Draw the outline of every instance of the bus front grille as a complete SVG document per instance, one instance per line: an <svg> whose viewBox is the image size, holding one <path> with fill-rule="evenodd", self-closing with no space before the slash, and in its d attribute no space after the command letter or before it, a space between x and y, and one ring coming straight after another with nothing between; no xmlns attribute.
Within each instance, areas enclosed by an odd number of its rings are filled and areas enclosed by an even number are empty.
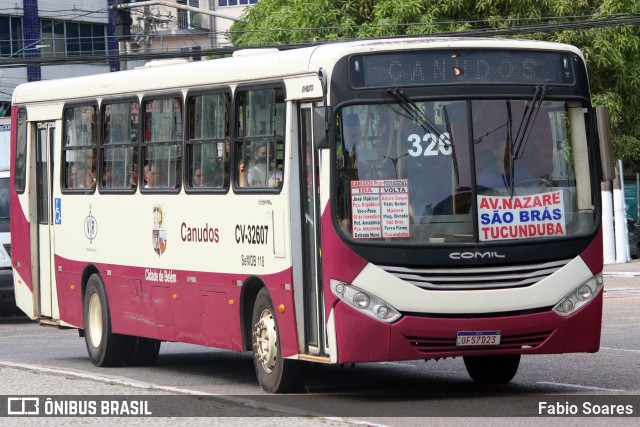
<svg viewBox="0 0 640 427"><path fill-rule="evenodd" d="M402 280L424 289L443 290L475 290L512 288L530 286L546 278L567 264L571 260L562 260L540 263L519 265L478 267L466 268L462 267L433 269L429 268L414 268L391 266L378 266L387 272Z"/></svg>
<svg viewBox="0 0 640 427"><path fill-rule="evenodd" d="M464 352L477 351L478 349L509 350L536 349L539 346L551 335L552 331L541 331L541 332L517 335L502 335L500 341L500 345L482 346L456 346L456 337L447 338L437 337L432 337L404 336L411 346L421 353L426 355L447 352Z"/></svg>

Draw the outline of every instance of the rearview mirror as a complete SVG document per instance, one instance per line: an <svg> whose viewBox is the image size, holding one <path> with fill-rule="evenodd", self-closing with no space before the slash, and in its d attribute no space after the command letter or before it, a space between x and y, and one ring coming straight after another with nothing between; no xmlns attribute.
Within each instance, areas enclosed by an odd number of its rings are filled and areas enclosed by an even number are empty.
<svg viewBox="0 0 640 427"><path fill-rule="evenodd" d="M333 145L330 136L330 121L326 114L330 114L330 109L325 106L318 106L313 109L313 127L314 147L317 149L321 149L332 148Z"/></svg>

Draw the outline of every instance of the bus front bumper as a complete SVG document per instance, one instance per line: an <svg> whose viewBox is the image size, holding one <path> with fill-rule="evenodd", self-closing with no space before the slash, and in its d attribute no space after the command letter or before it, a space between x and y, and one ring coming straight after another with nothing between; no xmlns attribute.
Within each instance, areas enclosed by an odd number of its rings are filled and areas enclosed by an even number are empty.
<svg viewBox="0 0 640 427"><path fill-rule="evenodd" d="M490 317L468 317L417 315L404 315L392 324L386 324L362 314L342 302L338 302L334 309L339 363L353 363L398 360L434 359L448 357L505 354L550 354L584 352L597 352L600 345L603 293L599 293L593 300L571 316L561 317L550 309L530 314L519 314ZM491 332L500 331L500 341L499 345L477 346L457 346L458 332ZM342 328L338 325L350 325Z"/></svg>

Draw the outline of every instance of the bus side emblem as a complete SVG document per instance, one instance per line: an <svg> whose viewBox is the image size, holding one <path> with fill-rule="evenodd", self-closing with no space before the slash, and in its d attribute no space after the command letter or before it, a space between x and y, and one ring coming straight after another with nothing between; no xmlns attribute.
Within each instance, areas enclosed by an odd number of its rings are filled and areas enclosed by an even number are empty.
<svg viewBox="0 0 640 427"><path fill-rule="evenodd" d="M167 237L165 225L165 210L164 206L160 205L154 205L153 210L153 223L152 238L153 250L160 256L166 251L167 241Z"/></svg>
<svg viewBox="0 0 640 427"><path fill-rule="evenodd" d="M91 205L89 208L89 213L86 217L84 223L84 233L91 244L96 237L98 230L98 224L96 218L92 214L91 209Z"/></svg>

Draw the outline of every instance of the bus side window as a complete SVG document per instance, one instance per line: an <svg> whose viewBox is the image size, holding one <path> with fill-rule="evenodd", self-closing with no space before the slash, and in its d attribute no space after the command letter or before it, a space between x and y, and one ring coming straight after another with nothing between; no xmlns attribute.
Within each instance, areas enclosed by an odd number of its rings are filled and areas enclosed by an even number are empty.
<svg viewBox="0 0 640 427"><path fill-rule="evenodd" d="M182 100L178 97L145 100L143 109L145 116L143 133L145 138L142 147L142 161L145 169L143 177L144 181L143 189L179 189L181 182L181 173L182 163L181 159L182 133ZM145 175L154 178L145 179Z"/></svg>
<svg viewBox="0 0 640 427"><path fill-rule="evenodd" d="M236 166L234 170L236 187L243 188L278 189L282 187L283 181L284 159L285 93L283 88L272 88L248 90L238 92L237 101L235 155Z"/></svg>
<svg viewBox="0 0 640 427"><path fill-rule="evenodd" d="M25 189L26 177L26 162L25 160L27 156L27 130L26 109L22 106L18 111L16 138L15 169L13 176L16 193L23 193Z"/></svg>
<svg viewBox="0 0 640 427"><path fill-rule="evenodd" d="M137 169L137 137L136 132L139 114L139 101L128 101L126 102L117 102L106 104L103 109L102 121L103 131L103 139L101 149L102 168L100 185L102 189L124 190L136 190L138 178Z"/></svg>
<svg viewBox="0 0 640 427"><path fill-rule="evenodd" d="M62 184L63 189L74 189L91 190L95 189L97 173L96 161L98 136L97 121L98 111L96 105L82 105L64 108L63 137L63 161L64 166Z"/></svg>
<svg viewBox="0 0 640 427"><path fill-rule="evenodd" d="M228 141L230 98L228 93L209 93L190 96L187 101L187 134L186 138L187 164L187 177L186 188L191 189L198 189L207 190L224 188L228 185L229 167L229 152Z"/></svg>

